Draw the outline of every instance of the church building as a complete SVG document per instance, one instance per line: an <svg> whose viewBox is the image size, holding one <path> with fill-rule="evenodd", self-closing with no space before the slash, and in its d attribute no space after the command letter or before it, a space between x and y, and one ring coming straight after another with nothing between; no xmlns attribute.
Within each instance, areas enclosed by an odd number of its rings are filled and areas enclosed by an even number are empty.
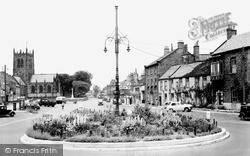
<svg viewBox="0 0 250 156"><path fill-rule="evenodd" d="M13 76L21 78L25 84L24 89L24 93L27 99L28 98L54 98L60 95L60 83L57 74L35 74L35 66L34 61L35 63L34 56L34 50L30 51L29 51L27 47L25 51L19 50L20 51L16 51L14 48L13 51Z"/></svg>

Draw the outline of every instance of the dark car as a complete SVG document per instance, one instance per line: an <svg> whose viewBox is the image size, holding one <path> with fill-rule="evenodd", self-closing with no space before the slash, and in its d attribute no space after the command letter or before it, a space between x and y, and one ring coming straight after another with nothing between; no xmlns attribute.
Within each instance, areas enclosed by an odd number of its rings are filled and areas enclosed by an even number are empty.
<svg viewBox="0 0 250 156"><path fill-rule="evenodd" d="M29 108L35 110L39 110L40 108L40 106L38 102L36 101L31 101L24 107Z"/></svg>
<svg viewBox="0 0 250 156"><path fill-rule="evenodd" d="M244 119L250 118L250 104L246 104L248 105L243 105L241 106L239 116L241 120L246 120Z"/></svg>
<svg viewBox="0 0 250 156"><path fill-rule="evenodd" d="M54 107L56 105L56 101L52 99L48 99L46 98L44 99L40 99L39 104L41 106L50 107L50 106Z"/></svg>
<svg viewBox="0 0 250 156"><path fill-rule="evenodd" d="M8 116L13 117L15 114L15 112L11 110L8 110L6 106L2 105L0 105L0 116Z"/></svg>
<svg viewBox="0 0 250 156"><path fill-rule="evenodd" d="M103 100L99 100L98 102L98 106L102 106L103 104Z"/></svg>

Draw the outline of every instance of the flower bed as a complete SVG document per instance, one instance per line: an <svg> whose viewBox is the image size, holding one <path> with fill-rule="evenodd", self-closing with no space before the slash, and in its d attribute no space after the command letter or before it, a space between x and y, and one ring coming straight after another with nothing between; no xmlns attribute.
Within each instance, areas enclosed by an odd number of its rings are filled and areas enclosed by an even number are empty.
<svg viewBox="0 0 250 156"><path fill-rule="evenodd" d="M58 119L54 119L51 121L45 121L41 118L33 121L33 126L27 130L27 135L33 138L47 140L62 140L70 142L126 142L149 141L154 141L178 139L191 138L197 136L202 136L220 132L222 130L200 115L189 113L176 113L164 112L158 113L154 112L148 107L135 106L133 113L131 115L127 115L126 111L122 112L120 117L115 117L113 112L109 111L103 112L98 112L86 110L75 110L68 115L62 116Z"/></svg>

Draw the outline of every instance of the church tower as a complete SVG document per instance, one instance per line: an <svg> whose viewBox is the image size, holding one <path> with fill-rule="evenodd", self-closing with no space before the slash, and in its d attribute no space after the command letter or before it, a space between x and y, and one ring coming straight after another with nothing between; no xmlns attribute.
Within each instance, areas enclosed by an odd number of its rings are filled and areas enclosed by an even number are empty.
<svg viewBox="0 0 250 156"><path fill-rule="evenodd" d="M27 47L25 51L19 50L21 51L15 51L17 50L13 49L13 76L17 76L22 78L22 79L27 85L30 80L32 75L35 74L34 61L34 50L30 51L29 52Z"/></svg>

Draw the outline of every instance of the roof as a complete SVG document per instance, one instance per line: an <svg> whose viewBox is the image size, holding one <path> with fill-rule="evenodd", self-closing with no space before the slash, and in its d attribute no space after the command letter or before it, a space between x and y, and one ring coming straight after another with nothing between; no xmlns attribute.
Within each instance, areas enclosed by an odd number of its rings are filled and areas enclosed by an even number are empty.
<svg viewBox="0 0 250 156"><path fill-rule="evenodd" d="M178 50L179 49L175 49L175 50L167 53L162 56L148 65L145 67L151 66L157 64L158 61L160 61L172 53Z"/></svg>
<svg viewBox="0 0 250 156"><path fill-rule="evenodd" d="M170 77L173 78L178 78L183 77L187 74L193 71L195 68L196 67L202 63L203 62L194 62L196 63L186 64L181 65L181 67Z"/></svg>
<svg viewBox="0 0 250 156"><path fill-rule="evenodd" d="M193 70L189 73L184 76L185 77L194 77L205 76L210 75L211 69L210 64L207 60L207 62L204 62L195 67L194 70Z"/></svg>
<svg viewBox="0 0 250 156"><path fill-rule="evenodd" d="M14 77L19 84L23 86L25 86L25 84L21 77L15 76Z"/></svg>
<svg viewBox="0 0 250 156"><path fill-rule="evenodd" d="M37 83L42 82L54 82L54 78L56 77L56 74L36 74L32 75L30 82L33 83L39 82Z"/></svg>
<svg viewBox="0 0 250 156"><path fill-rule="evenodd" d="M221 54L222 53L233 50L238 49L244 47L249 47L250 45L250 32L248 32L246 33L232 36L229 40L227 40L214 51L211 55Z"/></svg>
<svg viewBox="0 0 250 156"><path fill-rule="evenodd" d="M182 65L174 65L176 66L172 66L158 79L166 79L173 75L181 66Z"/></svg>
<svg viewBox="0 0 250 156"><path fill-rule="evenodd" d="M199 61L204 61L210 58L212 56L209 54L199 54Z"/></svg>

